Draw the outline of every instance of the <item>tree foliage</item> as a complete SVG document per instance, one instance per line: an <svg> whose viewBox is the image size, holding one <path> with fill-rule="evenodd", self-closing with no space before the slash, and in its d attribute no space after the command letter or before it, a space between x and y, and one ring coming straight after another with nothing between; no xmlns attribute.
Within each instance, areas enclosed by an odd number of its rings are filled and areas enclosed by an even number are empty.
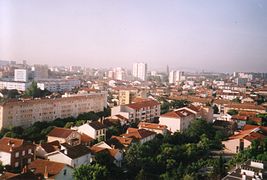
<svg viewBox="0 0 267 180"><path fill-rule="evenodd" d="M41 90L39 87L38 89L37 82L33 81L30 87L27 88L24 94L27 97L37 98L44 97L51 94L51 92L45 89L46 90Z"/></svg>
<svg viewBox="0 0 267 180"><path fill-rule="evenodd" d="M108 176L108 171L106 167L99 164L94 164L90 165L88 164L84 164L74 170L73 176L75 180L97 180L106 179Z"/></svg>

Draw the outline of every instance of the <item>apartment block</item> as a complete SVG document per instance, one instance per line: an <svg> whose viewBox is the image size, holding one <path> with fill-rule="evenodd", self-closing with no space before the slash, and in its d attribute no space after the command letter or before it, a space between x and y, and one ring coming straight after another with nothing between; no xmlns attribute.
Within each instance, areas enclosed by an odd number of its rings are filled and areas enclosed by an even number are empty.
<svg viewBox="0 0 267 180"><path fill-rule="evenodd" d="M107 104L107 95L105 91L100 93L94 93L82 95L76 94L78 95L70 95L62 98L46 99L22 100L4 102L4 103L0 104L0 129L3 128L15 126L29 126L34 123L38 121L51 121L59 118L76 117L80 114L92 111L97 112L103 111Z"/></svg>
<svg viewBox="0 0 267 180"><path fill-rule="evenodd" d="M126 105L123 105L112 108L112 113L111 111L112 116L115 115L119 114L128 119L132 122L140 122L138 121L152 122L155 118L159 117L160 113L160 103L159 103L156 101L147 99L147 100L142 101Z"/></svg>

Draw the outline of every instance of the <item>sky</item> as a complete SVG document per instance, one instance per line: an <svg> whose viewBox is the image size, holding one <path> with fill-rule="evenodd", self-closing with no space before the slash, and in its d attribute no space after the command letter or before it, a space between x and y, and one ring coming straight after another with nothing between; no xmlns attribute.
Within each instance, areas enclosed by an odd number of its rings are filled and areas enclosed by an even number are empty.
<svg viewBox="0 0 267 180"><path fill-rule="evenodd" d="M172 69L198 71L212 71L227 72L242 71L267 72L267 0L262 0L0 0L0 60L14 60L20 62L25 59L29 64L74 65L99 68L118 67L131 68L134 62L147 62L149 70L165 70L167 65Z"/></svg>

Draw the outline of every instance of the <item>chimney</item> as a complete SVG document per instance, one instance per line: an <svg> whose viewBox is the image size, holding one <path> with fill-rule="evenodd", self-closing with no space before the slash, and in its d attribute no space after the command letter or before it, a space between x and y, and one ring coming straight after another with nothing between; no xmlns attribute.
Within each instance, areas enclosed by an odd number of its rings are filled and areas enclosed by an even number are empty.
<svg viewBox="0 0 267 180"><path fill-rule="evenodd" d="M45 166L44 177L46 179L48 179L48 173L47 166Z"/></svg>
<svg viewBox="0 0 267 180"><path fill-rule="evenodd" d="M242 180L246 180L247 178L246 179L246 174L245 171L242 175Z"/></svg>

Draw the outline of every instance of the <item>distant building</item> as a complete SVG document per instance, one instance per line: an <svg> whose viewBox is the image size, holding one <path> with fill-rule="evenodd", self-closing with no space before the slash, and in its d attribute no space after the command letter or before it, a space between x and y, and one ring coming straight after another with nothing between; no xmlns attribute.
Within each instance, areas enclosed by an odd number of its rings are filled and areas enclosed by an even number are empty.
<svg viewBox="0 0 267 180"><path fill-rule="evenodd" d="M34 80L47 79L48 79L48 66L46 65L34 65L32 68L32 69L34 72L33 74Z"/></svg>
<svg viewBox="0 0 267 180"><path fill-rule="evenodd" d="M185 80L184 76L184 72L182 71L175 71L173 70L169 72L169 82L170 84L174 84L178 83L183 80Z"/></svg>
<svg viewBox="0 0 267 180"><path fill-rule="evenodd" d="M14 81L25 82L29 81L28 80L28 73L27 69L15 69L14 77Z"/></svg>
<svg viewBox="0 0 267 180"><path fill-rule="evenodd" d="M23 82L7 81L0 81L0 89L5 89L10 90L15 89L19 91L24 91L32 84L29 82Z"/></svg>
<svg viewBox="0 0 267 180"><path fill-rule="evenodd" d="M124 88L123 90L123 88L119 90L119 95L118 97L119 101L119 105L131 104L134 99L135 98L139 97L140 98L147 98L147 94L145 90L139 90L135 88Z"/></svg>
<svg viewBox="0 0 267 180"><path fill-rule="evenodd" d="M132 74L133 72L133 77L135 77L143 81L145 81L147 76L147 64L145 63L134 63L133 66L133 70Z"/></svg>
<svg viewBox="0 0 267 180"><path fill-rule="evenodd" d="M80 87L81 83L80 80L76 79L50 79L48 80L40 80L37 82L37 86L42 90L46 89L51 92L67 92L71 91L76 88L79 87Z"/></svg>

